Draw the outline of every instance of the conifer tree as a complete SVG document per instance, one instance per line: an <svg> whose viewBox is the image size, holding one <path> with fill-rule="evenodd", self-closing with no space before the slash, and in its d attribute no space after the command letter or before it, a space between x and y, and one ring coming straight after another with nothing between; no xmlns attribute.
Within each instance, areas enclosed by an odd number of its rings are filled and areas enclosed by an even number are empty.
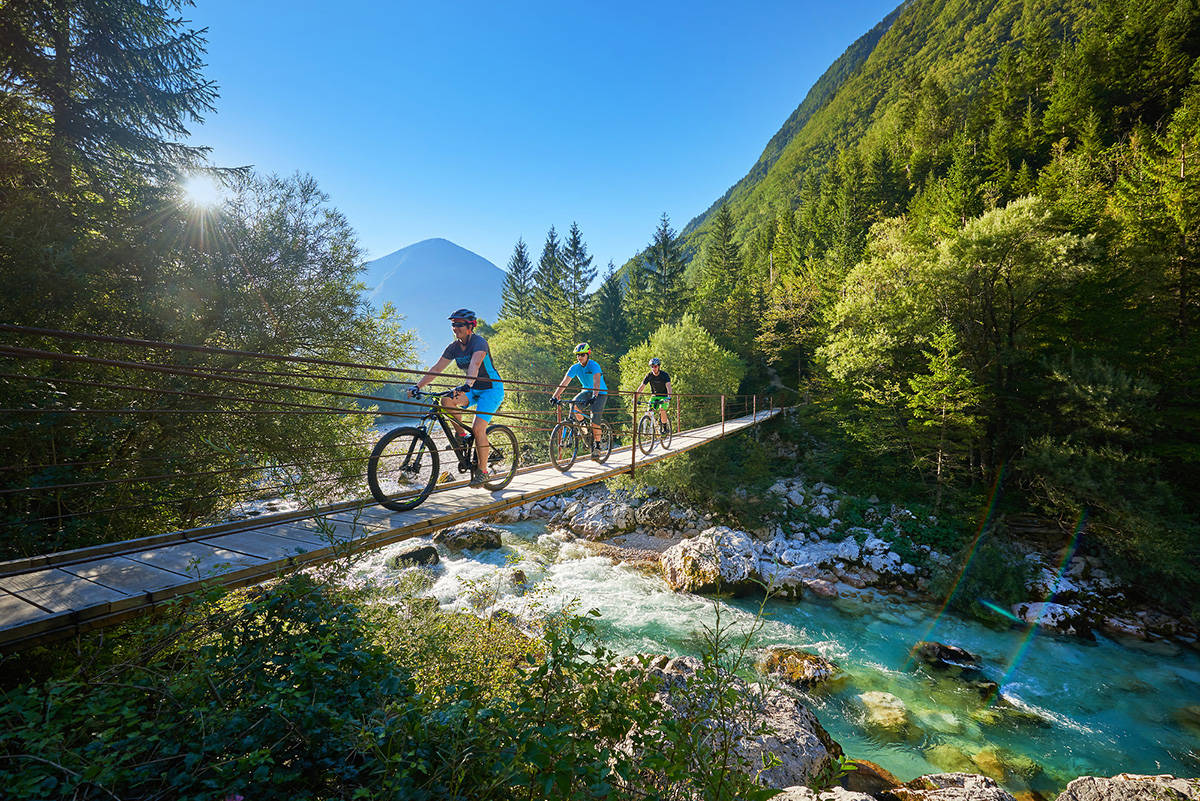
<svg viewBox="0 0 1200 801"><path fill-rule="evenodd" d="M626 317L624 303L624 284L621 276L616 273L614 264L610 261L606 270L604 279L591 301L591 328L589 339L593 347L598 349L607 356L618 358L629 348L629 323Z"/></svg>
<svg viewBox="0 0 1200 801"><path fill-rule="evenodd" d="M177 0L144 3L137 0L66 0L54 3L10 2L0 6L0 86L10 101L3 112L13 132L20 129L28 164L48 165L54 190L64 193L78 183L107 192L134 173L169 180L180 169L201 165L209 149L185 144L188 121L202 122L204 113L214 111L215 83L202 77L205 31L186 29L177 14L188 3Z"/></svg>
<svg viewBox="0 0 1200 801"><path fill-rule="evenodd" d="M624 295L624 315L628 324L628 335L630 344L636 344L644 340L659 323L651 324L655 317L654 298L650 288L651 279L642 258L633 258L627 268L627 283Z"/></svg>
<svg viewBox="0 0 1200 801"><path fill-rule="evenodd" d="M752 333L748 328L746 316L749 311L749 278L744 272L740 249L734 238L735 224L728 206L723 205L715 215L700 257L699 273L696 290L691 306L700 324L709 331L722 347L746 356L750 349Z"/></svg>
<svg viewBox="0 0 1200 801"><path fill-rule="evenodd" d="M675 232L671 227L668 215L664 212L652 240L643 257L645 263L651 295L651 307L660 325L679 319L685 311L683 301L685 290L683 277L684 263Z"/></svg>
<svg viewBox="0 0 1200 801"><path fill-rule="evenodd" d="M522 238L519 238L507 266L506 276L502 288L502 306L499 314L502 319L529 318L534 317L534 284L533 267L528 255L527 247Z"/></svg>
<svg viewBox="0 0 1200 801"><path fill-rule="evenodd" d="M564 268L564 282L565 304L562 310L562 327L567 330L572 341L578 341L582 339L587 328L586 321L586 312L591 295L588 290L597 273L596 268L592 266L593 257L587 253L587 247L577 223L573 222L562 248L562 260Z"/></svg>
<svg viewBox="0 0 1200 801"><path fill-rule="evenodd" d="M566 272L561 253L561 244L558 239L555 227L550 226L534 276L535 319L540 323L549 343L559 348L569 339L569 334L562 331L559 325L563 318L563 311L567 303L567 283Z"/></svg>

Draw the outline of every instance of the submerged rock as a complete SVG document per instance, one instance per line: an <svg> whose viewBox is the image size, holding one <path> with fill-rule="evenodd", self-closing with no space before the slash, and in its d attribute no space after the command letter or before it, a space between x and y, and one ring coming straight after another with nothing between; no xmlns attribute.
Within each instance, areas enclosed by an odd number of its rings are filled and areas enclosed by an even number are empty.
<svg viewBox="0 0 1200 801"><path fill-rule="evenodd" d="M920 735L920 728L914 725L902 700L893 694L881 691L869 691L858 696L867 711L866 726L893 739L913 740Z"/></svg>
<svg viewBox="0 0 1200 801"><path fill-rule="evenodd" d="M500 547L502 530L489 524L474 521L456 525L436 532L433 536L434 541L449 548L459 550L471 550L494 549Z"/></svg>

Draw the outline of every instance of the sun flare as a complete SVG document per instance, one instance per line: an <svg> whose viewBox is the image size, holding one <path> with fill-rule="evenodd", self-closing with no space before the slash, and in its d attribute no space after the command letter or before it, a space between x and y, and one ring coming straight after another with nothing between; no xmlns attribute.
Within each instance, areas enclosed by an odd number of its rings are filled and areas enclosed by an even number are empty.
<svg viewBox="0 0 1200 801"><path fill-rule="evenodd" d="M187 202L196 207L211 207L219 204L224 199L224 191L222 185L210 176L202 173L189 177L182 186Z"/></svg>

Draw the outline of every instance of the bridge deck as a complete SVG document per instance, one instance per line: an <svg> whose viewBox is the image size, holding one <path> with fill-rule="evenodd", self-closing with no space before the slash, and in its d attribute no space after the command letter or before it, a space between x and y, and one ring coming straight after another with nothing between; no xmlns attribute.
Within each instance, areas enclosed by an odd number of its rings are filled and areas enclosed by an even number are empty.
<svg viewBox="0 0 1200 801"><path fill-rule="evenodd" d="M437 491L418 508L404 513L389 512L371 501L338 504L313 511L270 516L0 563L0 648L19 647L116 623L207 584L242 586L265 580L293 568L320 563L348 550L371 549L582 486L629 471L631 463L630 447L616 449L603 466L584 458L564 474L548 464L522 470L504 491L489 493L463 485ZM669 452L657 447L649 457L638 454L636 465L652 463L754 425L778 413L772 410L678 433Z"/></svg>

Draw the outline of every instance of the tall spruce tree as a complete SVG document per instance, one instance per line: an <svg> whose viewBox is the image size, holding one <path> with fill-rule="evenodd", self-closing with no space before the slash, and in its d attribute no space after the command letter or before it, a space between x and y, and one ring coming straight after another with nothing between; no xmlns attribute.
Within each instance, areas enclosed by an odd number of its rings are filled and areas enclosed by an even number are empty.
<svg viewBox="0 0 1200 801"><path fill-rule="evenodd" d="M740 249L734 237L735 223L728 206L723 205L716 213L701 255L696 291L691 306L699 322L721 346L743 356L747 355L753 336L753 331L747 327L746 313L749 306L749 277L744 273Z"/></svg>
<svg viewBox="0 0 1200 801"><path fill-rule="evenodd" d="M651 322L655 319L654 301L650 288L651 279L642 258L634 258L627 267L627 281L623 304L625 317L628 323L629 344L636 344L644 340L659 324Z"/></svg>
<svg viewBox="0 0 1200 801"><path fill-rule="evenodd" d="M501 319L532 318L534 313L534 285L533 266L529 258L526 243L519 237L507 266L507 270L502 289L502 303L500 314Z"/></svg>
<svg viewBox="0 0 1200 801"><path fill-rule="evenodd" d="M0 5L0 90L11 101L3 104L4 130L21 133L26 165L49 165L50 185L61 194L80 184L107 194L132 173L170 179L180 169L201 165L209 149L182 143L188 135L187 124L214 110L216 85L202 76L205 30L186 29L178 12L189 3L178 0L143 2L136 0L62 0L58 2L11 2Z"/></svg>
<svg viewBox="0 0 1200 801"><path fill-rule="evenodd" d="M563 309L563 327L569 332L571 341L577 341L583 338L588 327L586 323L586 312L591 295L588 290L597 273L596 268L592 266L593 257L587 253L587 247L577 223L573 222L562 248L562 259L565 270L564 275L565 281L566 303Z"/></svg>
<svg viewBox="0 0 1200 801"><path fill-rule="evenodd" d="M615 270L614 264L610 261L606 270L604 279L591 301L591 328L588 340L606 356L617 358L627 350L629 345L629 322L625 314L624 301L625 294L623 279Z"/></svg>
<svg viewBox="0 0 1200 801"><path fill-rule="evenodd" d="M651 307L660 325L680 319L685 310L684 302L685 289L683 277L685 266L675 231L671 228L668 215L664 211L650 245L643 256L647 271L648 282L651 295Z"/></svg>
<svg viewBox="0 0 1200 801"><path fill-rule="evenodd" d="M562 257L562 248L555 227L550 226L534 276L535 318L541 327L548 344L559 349L570 342L570 333L562 330L564 310L568 302L567 296L568 286L567 272Z"/></svg>

